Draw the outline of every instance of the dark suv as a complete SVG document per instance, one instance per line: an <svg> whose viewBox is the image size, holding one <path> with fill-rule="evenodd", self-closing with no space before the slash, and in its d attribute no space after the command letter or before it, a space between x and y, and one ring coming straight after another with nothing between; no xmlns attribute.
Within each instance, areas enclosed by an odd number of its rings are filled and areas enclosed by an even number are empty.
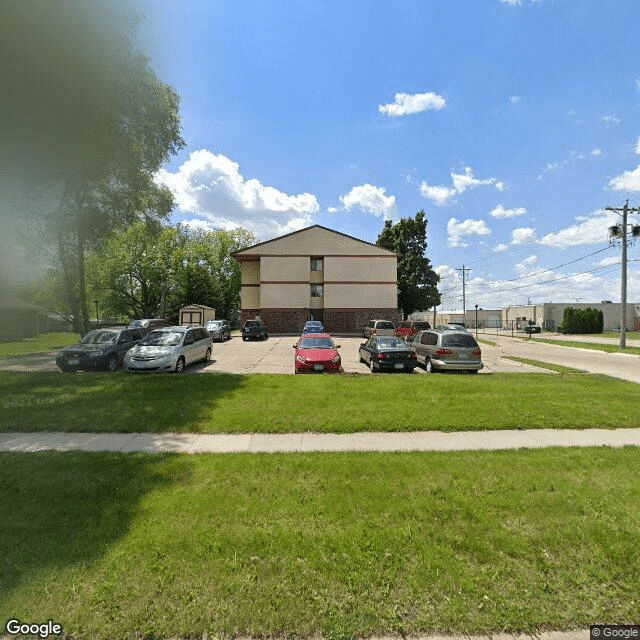
<svg viewBox="0 0 640 640"><path fill-rule="evenodd" d="M242 337L243 341L250 339L259 339L264 340L269 337L267 327L263 324L261 320L247 320L242 329Z"/></svg>
<svg viewBox="0 0 640 640"><path fill-rule="evenodd" d="M70 371L92 369L105 369L113 372L122 364L126 352L140 341L142 337L142 330L137 328L107 327L90 331L76 344L66 348L59 352L56 358L56 364L63 372Z"/></svg>

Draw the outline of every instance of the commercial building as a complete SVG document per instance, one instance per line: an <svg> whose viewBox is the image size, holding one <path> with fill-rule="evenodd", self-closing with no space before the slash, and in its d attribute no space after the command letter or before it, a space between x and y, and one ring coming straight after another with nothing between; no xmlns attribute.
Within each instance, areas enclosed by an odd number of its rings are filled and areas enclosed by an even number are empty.
<svg viewBox="0 0 640 640"><path fill-rule="evenodd" d="M397 297L397 260L400 254L319 225L310 227L261 243L235 253L234 257L240 263L242 275L241 302L241 322L257 317L261 318L271 333L285 333L298 331L309 319L321 320L328 332L360 332L368 319L380 318L398 322Z"/></svg>

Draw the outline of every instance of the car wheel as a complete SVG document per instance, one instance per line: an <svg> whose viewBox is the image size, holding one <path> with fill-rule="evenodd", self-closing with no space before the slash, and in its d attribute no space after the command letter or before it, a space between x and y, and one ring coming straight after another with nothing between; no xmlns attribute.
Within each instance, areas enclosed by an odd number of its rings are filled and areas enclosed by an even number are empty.
<svg viewBox="0 0 640 640"><path fill-rule="evenodd" d="M476 369L475 369L468 370L468 373L471 374L477 374L478 372L478 370Z"/></svg>
<svg viewBox="0 0 640 640"><path fill-rule="evenodd" d="M427 358L425 358L425 369L426 373L432 373L433 371L431 360Z"/></svg>
<svg viewBox="0 0 640 640"><path fill-rule="evenodd" d="M185 360L183 356L180 356L176 364L175 368L175 372L178 373L182 373L185 367Z"/></svg>
<svg viewBox="0 0 640 640"><path fill-rule="evenodd" d="M364 363L366 364L365 360L364 359L360 353L359 355L359 361L360 363Z"/></svg>
<svg viewBox="0 0 640 640"><path fill-rule="evenodd" d="M107 370L110 372L115 372L118 368L118 361L117 356L113 355L111 355L108 359L106 365Z"/></svg>
<svg viewBox="0 0 640 640"><path fill-rule="evenodd" d="M205 362L209 362L211 360L211 356L212 352L211 348L207 348L207 350L204 359Z"/></svg>
<svg viewBox="0 0 640 640"><path fill-rule="evenodd" d="M246 341L247 339L244 335L242 338L243 341Z"/></svg>
<svg viewBox="0 0 640 640"><path fill-rule="evenodd" d="M372 357L369 364L370 369L372 373L376 373L376 370L374 366L374 361Z"/></svg>

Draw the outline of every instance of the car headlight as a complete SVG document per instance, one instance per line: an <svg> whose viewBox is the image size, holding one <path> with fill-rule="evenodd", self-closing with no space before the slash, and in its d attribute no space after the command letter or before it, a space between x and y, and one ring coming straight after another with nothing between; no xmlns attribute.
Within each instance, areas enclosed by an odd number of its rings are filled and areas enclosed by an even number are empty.
<svg viewBox="0 0 640 640"><path fill-rule="evenodd" d="M331 359L331 363L335 364L339 362L340 362L341 359L339 354L338 354L333 358Z"/></svg>
<svg viewBox="0 0 640 640"><path fill-rule="evenodd" d="M306 359L304 356L298 355L296 357L296 361L302 364L304 364L306 363Z"/></svg>

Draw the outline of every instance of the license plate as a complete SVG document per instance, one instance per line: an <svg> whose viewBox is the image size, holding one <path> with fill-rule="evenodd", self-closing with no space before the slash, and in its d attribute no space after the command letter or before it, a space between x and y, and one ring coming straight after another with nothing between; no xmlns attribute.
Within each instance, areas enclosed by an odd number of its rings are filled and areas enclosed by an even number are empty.
<svg viewBox="0 0 640 640"><path fill-rule="evenodd" d="M78 359L80 358L69 358L68 360L68 364L71 365L79 365L80 360Z"/></svg>
<svg viewBox="0 0 640 640"><path fill-rule="evenodd" d="M313 366L314 371L320 371L324 370L324 365L321 364L317 364Z"/></svg>
<svg viewBox="0 0 640 640"><path fill-rule="evenodd" d="M403 369L404 367L404 365L400 363L396 363L398 364L394 364L394 368L397 369Z"/></svg>

